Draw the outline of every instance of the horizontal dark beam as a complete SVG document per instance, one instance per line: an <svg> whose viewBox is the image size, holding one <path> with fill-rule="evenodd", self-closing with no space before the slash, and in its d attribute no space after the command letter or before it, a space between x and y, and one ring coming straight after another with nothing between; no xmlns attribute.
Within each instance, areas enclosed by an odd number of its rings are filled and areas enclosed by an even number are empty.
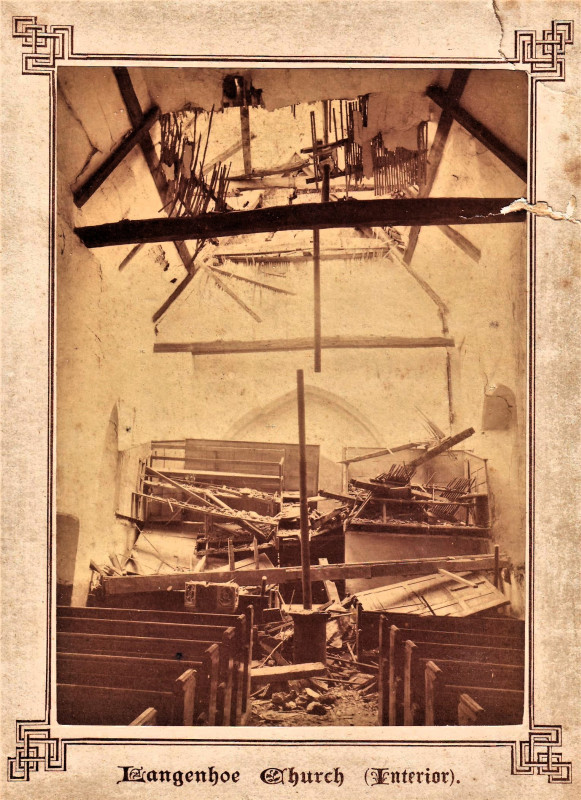
<svg viewBox="0 0 581 800"><path fill-rule="evenodd" d="M87 247L91 247L210 238L285 230L300 230L318 228L352 228L360 225L375 226L411 226L477 224L523 222L527 212L521 211L503 215L500 210L513 202L514 198L416 198L412 199L390 199L328 203L313 203L285 206L277 206L243 212L212 213L194 217L161 218L130 220L75 228L75 232Z"/></svg>
<svg viewBox="0 0 581 800"><path fill-rule="evenodd" d="M427 88L427 96L447 111L462 127L483 144L519 177L524 183L527 179L527 160L517 154L467 111L459 105L447 103L446 92L437 86Z"/></svg>
<svg viewBox="0 0 581 800"><path fill-rule="evenodd" d="M247 341L221 341L182 343L158 342L154 344L154 353L191 353L195 355L271 352L310 350L314 348L314 338L309 337L302 338ZM389 336L362 336L358 337L326 336L321 339L322 349L419 348L446 347L454 347L454 340L446 337L426 337L422 338Z"/></svg>
<svg viewBox="0 0 581 800"><path fill-rule="evenodd" d="M207 572L178 572L161 575L110 577L101 578L105 596L140 592L177 591L184 588L187 581L206 581L220 583L227 583L232 581L241 586L260 586L264 576L269 584L278 584L292 582L300 582L302 567L293 567L271 568L252 570L215 570ZM487 571L494 569L494 555L477 555L475 556L446 556L377 562L363 562L351 564L335 564L311 566L311 579L316 581L382 577L390 575L428 575L440 569L445 569L451 572ZM507 557L503 555L499 558L501 566L506 566L508 562Z"/></svg>
<svg viewBox="0 0 581 800"><path fill-rule="evenodd" d="M140 124L132 129L115 149L109 154L105 160L85 182L74 192L73 197L76 206L81 208L100 187L116 168L134 148L144 140L153 124L157 121L160 112L158 107L154 106L144 115Z"/></svg>

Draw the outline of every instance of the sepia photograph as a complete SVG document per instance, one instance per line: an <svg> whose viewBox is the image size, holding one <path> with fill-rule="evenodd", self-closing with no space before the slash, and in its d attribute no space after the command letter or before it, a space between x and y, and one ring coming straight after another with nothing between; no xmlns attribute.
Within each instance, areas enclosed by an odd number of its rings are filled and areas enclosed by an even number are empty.
<svg viewBox="0 0 581 800"><path fill-rule="evenodd" d="M522 724L524 711L527 322L526 219L510 200L526 194L528 99L526 74L502 69L247 69L65 66L58 71L57 97L56 540L57 571L56 702L60 725L361 726Z"/></svg>
<svg viewBox="0 0 581 800"><path fill-rule="evenodd" d="M425 3L396 0L243 0L57 0L39 4L5 0L0 4L2 89L1 208L2 460L0 589L3 795L11 800L196 796L206 800L336 800L394 793L420 800L451 792L475 800L574 798L581 738L578 614L581 369L579 283L581 169L579 3L566 0L441 0Z"/></svg>

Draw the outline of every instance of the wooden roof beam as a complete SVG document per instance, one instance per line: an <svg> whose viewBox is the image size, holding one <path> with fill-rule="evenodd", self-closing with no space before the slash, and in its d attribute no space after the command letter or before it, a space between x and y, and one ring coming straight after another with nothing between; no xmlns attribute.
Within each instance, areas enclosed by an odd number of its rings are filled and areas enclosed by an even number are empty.
<svg viewBox="0 0 581 800"><path fill-rule="evenodd" d="M439 86L430 86L427 91L428 97L446 110L447 113L469 133L482 143L525 183L527 179L527 160L517 154L467 111L457 103L451 103L447 98L447 93Z"/></svg>
<svg viewBox="0 0 581 800"><path fill-rule="evenodd" d="M212 355L309 350L314 348L314 337L302 337L293 339L282 339L242 341L177 342L155 342L154 353L190 353L194 355ZM324 336L321 340L321 348L326 349L370 349L454 347L454 339L447 337L357 336L352 337L334 336Z"/></svg>
<svg viewBox="0 0 581 800"><path fill-rule="evenodd" d="M159 110L158 106L153 106L142 118L140 124L133 127L106 158L95 171L81 186L74 191L73 197L76 207L81 208L87 202L125 158L148 134L150 129L159 117Z"/></svg>
<svg viewBox="0 0 581 800"><path fill-rule="evenodd" d="M127 67L113 67L113 72L115 77L131 123L135 130L143 124L144 115ZM144 157L156 187L163 206L168 202L169 185L161 169L159 169L160 163L148 128L147 134L142 137L139 143ZM184 241L174 240L174 244L184 266L189 273L195 274L196 270L190 253ZM189 283L191 279L188 274L179 287L180 291L175 290L154 317L154 321L160 318ZM134 255L136 248L130 255Z"/></svg>
<svg viewBox="0 0 581 800"><path fill-rule="evenodd" d="M513 202L514 198L455 198L388 199L329 203L313 203L285 206L277 206L243 212L203 214L197 217L159 218L130 220L74 228L75 232L88 248L147 242L163 242L181 240L218 238L228 236L286 230L301 230L317 228L353 228L361 225L374 226L405 226L483 224L524 222L527 212L519 211L502 215L501 210Z"/></svg>
<svg viewBox="0 0 581 800"><path fill-rule="evenodd" d="M426 184L420 190L419 197L427 198L431 192L453 121L453 115L448 111L448 106L458 102L470 76L470 70L458 69L453 72L446 94L446 101L441 113L435 137L428 156ZM411 263L417 243L421 224L416 224L411 229L404 259L407 264Z"/></svg>

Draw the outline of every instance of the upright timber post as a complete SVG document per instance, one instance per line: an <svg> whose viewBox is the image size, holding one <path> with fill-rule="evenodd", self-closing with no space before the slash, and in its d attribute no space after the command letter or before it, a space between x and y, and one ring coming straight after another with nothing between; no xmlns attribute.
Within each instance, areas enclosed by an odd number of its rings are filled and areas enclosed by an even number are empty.
<svg viewBox="0 0 581 800"><path fill-rule="evenodd" d="M307 474L306 443L305 408L304 385L304 377L303 370L298 369L297 374L298 427L299 433L299 472L301 552L302 578L303 606L306 611L312 609L312 595L310 571L310 537L308 513Z"/></svg>
<svg viewBox="0 0 581 800"><path fill-rule="evenodd" d="M321 288L320 265L320 233L318 228L314 228L313 233L314 276L314 370L317 374L321 372L321 352L322 348L321 339Z"/></svg>
<svg viewBox="0 0 581 800"><path fill-rule="evenodd" d="M326 663L326 625L329 615L325 612L313 611L312 606L312 595L310 565L310 551L307 486L304 381L303 370L297 370L297 386L299 439L300 514L302 583L303 599L303 610L290 613L294 621L293 653L294 663L305 663L314 660Z"/></svg>
<svg viewBox="0 0 581 800"><path fill-rule="evenodd" d="M240 107L241 131L242 147L243 151L244 173L246 178L250 177L252 173L251 156L251 139L249 117L249 108L246 104Z"/></svg>
<svg viewBox="0 0 581 800"><path fill-rule="evenodd" d="M314 276L314 336L315 342L314 365L314 370L317 374L321 372L321 290L320 267L320 234L319 229L315 228L313 234ZM325 203L330 201L330 165L326 162L322 168L322 179L321 202ZM328 101L323 101L323 145L327 146L329 142L328 127Z"/></svg>

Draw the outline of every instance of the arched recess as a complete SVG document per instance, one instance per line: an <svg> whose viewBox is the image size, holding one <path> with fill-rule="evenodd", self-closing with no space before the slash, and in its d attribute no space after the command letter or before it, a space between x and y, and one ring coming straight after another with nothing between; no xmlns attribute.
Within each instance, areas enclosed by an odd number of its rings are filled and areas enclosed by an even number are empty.
<svg viewBox="0 0 581 800"><path fill-rule="evenodd" d="M340 463L343 446L383 447L384 443L380 432L373 423L352 404L335 394L317 387L305 385L305 394L307 443L320 445L320 485L326 489L340 491L342 484L342 471ZM224 439L236 440L282 442L294 442L298 441L297 399L295 390L281 396L264 406L258 406L243 416L224 433Z"/></svg>

